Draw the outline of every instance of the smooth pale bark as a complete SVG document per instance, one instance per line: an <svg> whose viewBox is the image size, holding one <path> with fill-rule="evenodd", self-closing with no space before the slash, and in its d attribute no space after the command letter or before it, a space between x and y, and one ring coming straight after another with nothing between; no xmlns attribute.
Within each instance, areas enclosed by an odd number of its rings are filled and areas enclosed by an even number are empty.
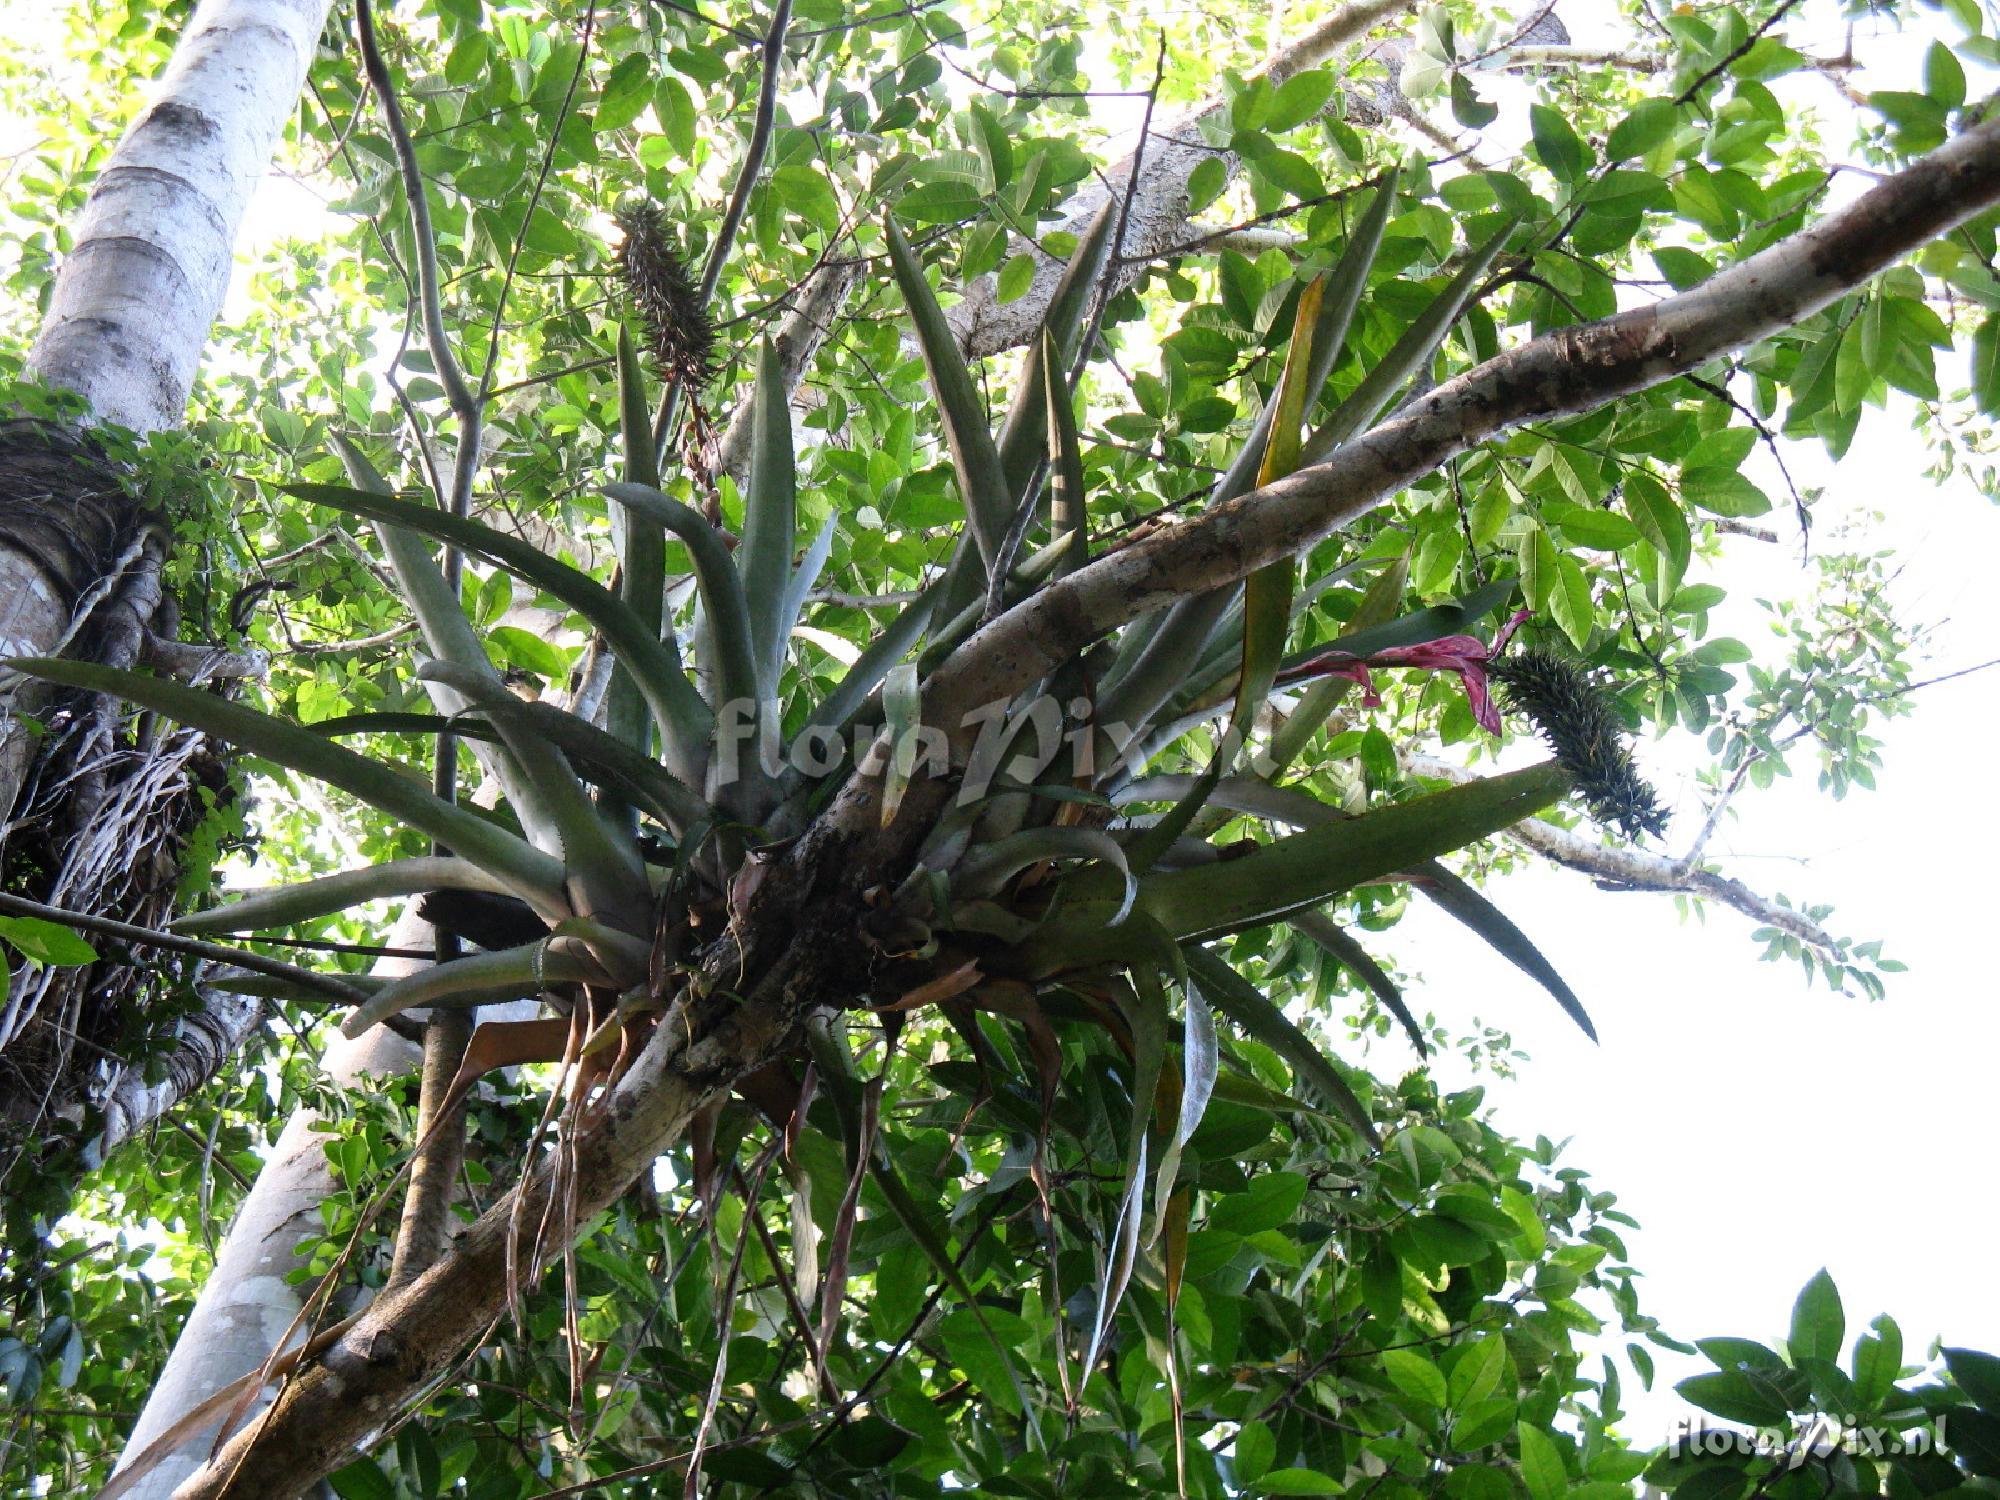
<svg viewBox="0 0 2000 1500"><path fill-rule="evenodd" d="M204 990L202 1008L182 1018L176 1028L173 1049L156 1065L124 1065L97 1098L105 1122L93 1150L99 1162L183 1099L206 1085L257 1030L266 1016L266 1005L258 999ZM149 1070L163 1074L155 1081L148 1082Z"/></svg>
<svg viewBox="0 0 2000 1500"><path fill-rule="evenodd" d="M152 98L96 179L75 229L74 244L55 277L48 314L26 365L30 378L83 395L92 420L146 433L180 425L212 323L221 308L243 215L296 104L329 7L329 0L202 0ZM110 560L118 520L130 521L129 503L121 499L118 514L56 564L50 549L15 546L11 529L0 529L0 653L50 655L69 628L72 604ZM12 809L33 753L33 741L18 725L11 696L0 708L0 809Z"/></svg>
<svg viewBox="0 0 2000 1500"><path fill-rule="evenodd" d="M1002 615L960 648L926 684L923 718L965 750L964 713L1024 690L1115 626L1183 594L1220 586L1312 544L1457 454L1522 422L1588 411L1775 333L1831 302L1921 244L2000 200L2000 119L1974 129L1806 231L1659 305L1548 334L1452 380L1329 460L1097 560ZM700 999L665 1017L598 1119L578 1136L574 1181L581 1222L608 1203L679 1136L694 1111L785 1044L810 1009L847 1000L840 949L859 910L859 892L902 867L948 792L937 780L909 790L890 829L878 832L880 780L855 777L813 829L772 869L736 927L741 950L719 943L708 964L726 998ZM286 1387L266 1422L236 1438L182 1489L181 1500L294 1496L335 1467L445 1371L501 1312L516 1210L510 1194L415 1284L383 1295L344 1337ZM548 1183L539 1172L523 1185L523 1228L537 1224ZM522 1243L523 1276L536 1274Z"/></svg>
<svg viewBox="0 0 2000 1500"><path fill-rule="evenodd" d="M296 104L326 19L330 0L203 0L188 22L158 88L94 183L53 288L47 318L26 365L29 376L83 396L89 420L145 433L179 426L230 278L236 241L246 210ZM296 1121L258 1184L264 1231L232 1238L193 1317L201 1331L179 1344L135 1429L139 1446L190 1404L188 1389L211 1391L261 1362L298 1303L281 1279L304 1230L318 1227L317 1206L330 1187L320 1140ZM0 649L9 655L50 653L63 641L76 599L113 560L107 553L129 510L68 556L59 577L47 549L24 549L0 534ZM10 699L0 734L0 808L12 808L34 746L12 715L20 700ZM130 1132L168 1095L140 1088L118 1094L109 1130ZM226 1045L247 1035L255 1012L233 1001L216 1016L215 1039ZM353 1048L342 1067L386 1069L373 1041ZM173 1483L158 1474L139 1493L166 1496Z"/></svg>
<svg viewBox="0 0 2000 1500"><path fill-rule="evenodd" d="M95 419L144 432L179 426L209 333L229 282L235 242L250 199L294 110L328 12L328 0L204 0L188 24L156 92L98 177L76 227L75 245L57 274L47 317L30 356L28 370L43 381L83 394Z"/></svg>
<svg viewBox="0 0 2000 1500"><path fill-rule="evenodd" d="M1239 165L1235 153L1204 144L1203 125L1228 114L1228 100L1219 98L1154 129L1140 154L1140 176L1129 207L1121 251L1130 263L1111 268L1109 286L1118 291L1135 282L1147 259L1183 245L1189 238L1187 185L1191 173L1203 160L1220 159L1232 177ZM1009 303L997 300L997 274L980 277L947 313L947 320L967 357L980 358L1024 344L1037 335L1045 311L1065 268L1059 258L1040 256L1028 291ZM1259 75L1274 85L1320 64L1382 22L1415 12L1417 0L1352 0L1275 55ZM1099 173L1100 185L1076 195L1058 229L1081 236L1115 194L1122 199L1132 178L1131 155Z"/></svg>
<svg viewBox="0 0 2000 1500"><path fill-rule="evenodd" d="M288 1120L217 1251L215 1264L129 1437L119 1466L129 1463L181 1417L222 1388L263 1365L272 1353L301 1341L305 1330L293 1328L306 1288L284 1279L300 1265L299 1246L324 1230L319 1207L337 1186L326 1155L326 1115L303 1106ZM329 1084L343 1090L366 1086L369 1081L411 1072L421 1059L418 1047L384 1027L375 1027L358 1039L337 1038L326 1050L323 1066ZM207 1455L216 1434L212 1426L144 1476L130 1492L134 1500L166 1500ZM431 942L431 930L411 908L392 930L388 946L422 948ZM393 977L421 967L411 960L382 959L373 972Z"/></svg>

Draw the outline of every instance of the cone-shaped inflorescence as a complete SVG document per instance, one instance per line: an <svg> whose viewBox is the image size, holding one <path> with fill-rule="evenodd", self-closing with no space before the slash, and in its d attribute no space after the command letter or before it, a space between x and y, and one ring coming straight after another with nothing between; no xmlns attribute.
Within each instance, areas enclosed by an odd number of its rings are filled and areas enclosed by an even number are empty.
<svg viewBox="0 0 2000 1500"><path fill-rule="evenodd" d="M1501 684L1508 706L1532 719L1598 820L1616 826L1630 839L1643 833L1664 834L1666 818L1654 791L1638 773L1608 692L1579 661L1547 650L1526 650L1492 660L1486 668L1490 677Z"/></svg>
<svg viewBox="0 0 2000 1500"><path fill-rule="evenodd" d="M700 391L713 373L715 333L696 283L681 259L657 204L637 202L620 207L615 219L624 236L618 252L618 267L634 310L643 325L649 350L663 379L677 381L692 394Z"/></svg>

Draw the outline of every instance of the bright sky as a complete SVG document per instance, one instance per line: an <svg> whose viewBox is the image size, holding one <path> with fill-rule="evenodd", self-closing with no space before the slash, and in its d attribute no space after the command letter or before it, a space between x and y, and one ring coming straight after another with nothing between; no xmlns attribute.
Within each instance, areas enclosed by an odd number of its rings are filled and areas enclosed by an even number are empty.
<svg viewBox="0 0 2000 1500"><path fill-rule="evenodd" d="M1911 963L1878 1005L1806 988L1796 964L1758 964L1749 921L1728 909L1683 925L1669 896L1600 893L1583 876L1542 866L1510 878L1491 892L1579 992L1603 1039L1593 1048L1539 990L1422 902L1395 932L1394 952L1423 978L1410 998L1452 1024L1477 1016L1509 1031L1533 1059L1489 1094L1504 1129L1573 1140L1567 1155L1645 1226L1627 1242L1645 1279L1641 1306L1683 1339L1725 1334L1782 1339L1795 1292L1823 1265L1841 1288L1851 1335L1881 1311L1898 1318L1913 1358L1930 1340L2000 1350L2000 1304L1980 1271L2000 1221L1987 1172L1966 1163L1991 1136L1991 1069L2000 1052L2000 1010L1987 943L1991 886L1980 866L2000 827L1975 757L2000 726L1991 699L1998 671L1925 689L1913 716L1876 727L1886 743L1878 790L1835 803L1816 792L1809 759L1767 793L1746 793L1711 847L1724 869L1766 892L1834 906L1833 931L1886 941L1885 954ZM1980 606L1990 596L1989 559L2000 556L2000 513L1965 486L1937 492L1920 479L1925 457L1906 423L1882 415L1836 470L1820 456L1795 457L1801 483L1827 483L1829 506L1888 509L1879 537L1906 563L1897 594L1912 618L1940 624L1931 644L1938 673L2000 656ZM1738 540L1732 548L1743 618L1728 627L1757 650L1750 596L1799 585L1796 548ZM1683 848L1701 814L1660 747L1641 747L1667 796L1682 792L1668 847ZM1631 1436L1650 1442L1683 1413L1673 1396L1629 1404ZM1661 1387L1706 1365L1663 1356Z"/></svg>

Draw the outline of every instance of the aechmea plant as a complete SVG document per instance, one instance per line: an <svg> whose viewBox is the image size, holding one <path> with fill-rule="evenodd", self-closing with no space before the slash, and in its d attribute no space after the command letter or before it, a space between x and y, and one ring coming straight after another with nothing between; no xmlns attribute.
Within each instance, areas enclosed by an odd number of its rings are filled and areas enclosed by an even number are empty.
<svg viewBox="0 0 2000 1500"><path fill-rule="evenodd" d="M1231 953L1237 933L1287 923L1421 1036L1390 979L1331 915L1335 900L1367 883L1409 882L1531 974L1588 1030L1576 997L1512 923L1437 860L1550 806L1577 784L1630 828L1655 825L1608 708L1581 670L1547 658L1511 659L1472 632L1511 602L1511 580L1451 604L1408 610L1402 562L1350 559L1321 577L1283 561L1230 588L1165 604L1021 693L976 706L981 732L923 722L928 684L983 626L1089 560L1098 548L1069 381L1111 246L1109 214L1080 241L997 432L911 248L890 224L885 247L928 371L965 514L950 562L821 693L789 658L833 535L802 536L792 425L777 357L766 343L757 361L755 440L738 537L660 487L640 341L620 336L627 476L609 486L620 573L608 583L477 521L393 492L364 453L344 447L349 486L297 485L294 494L373 525L425 645L411 668L440 711L393 724L466 737L501 794L493 815L433 796L424 777L340 744L371 721L298 727L172 682L71 661L19 664L52 681L118 694L337 787L434 840L441 851L250 894L180 920L183 933L265 934L382 898L434 892L434 913L468 902L503 915L488 946L391 981L351 976L350 1034L407 1012L537 997L569 1020L571 1060L597 1056L717 989L715 958L779 849L813 833L842 789L873 780L875 832L906 820L908 858L866 891L853 929L837 932L789 1051L736 1084L768 1115L799 1109L808 1057L854 1133L865 1130L843 1032L811 1017L870 1009L892 1034L915 1011L938 1008L983 1070L991 1061L980 1012L1020 1026L1047 1130L1065 1061L1058 1027L1102 1026L1129 1061L1133 1118L1118 1233L1105 1260L1094 1346L1116 1301L1154 1195L1162 1224L1180 1153L1216 1083L1214 1016L1287 1061L1306 1098L1259 1101L1323 1118L1355 1146L1375 1140L1374 1109ZM1397 195L1392 175L1357 219L1341 260L1300 295L1281 377L1208 504L1272 483L1363 435L1425 371L1511 235L1511 224L1471 251L1452 281L1342 403L1314 422ZM1485 727L1500 726L1485 687L1491 677L1549 733L1558 760L1350 813L1287 781L1346 694L1376 671L1456 671ZM511 693L438 562L440 545L513 574L584 619L617 664L601 722ZM670 381L706 378L712 338L653 216L629 214L623 268L651 350ZM1375 570L1339 639L1310 641L1312 600ZM1155 1122L1174 989L1185 1012L1180 1085ZM691 591L666 587L670 541L691 567ZM267 971L237 981L265 992L287 986ZM1191 745L1195 774L1162 763Z"/></svg>

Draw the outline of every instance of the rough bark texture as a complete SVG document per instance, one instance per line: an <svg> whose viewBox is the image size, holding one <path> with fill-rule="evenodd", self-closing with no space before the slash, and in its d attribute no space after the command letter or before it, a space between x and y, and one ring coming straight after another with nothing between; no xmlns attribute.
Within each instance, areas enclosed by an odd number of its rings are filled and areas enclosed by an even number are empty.
<svg viewBox="0 0 2000 1500"><path fill-rule="evenodd" d="M1003 615L967 642L929 680L922 715L964 751L966 712L1021 691L1116 625L1188 592L1217 587L1311 544L1457 454L1524 421L1590 410L1783 329L1861 283L1906 252L2000 200L2000 120L1971 131L1816 226L1660 305L1544 336L1432 391L1396 418L1313 468L1099 559ZM814 828L773 866L727 943L719 943L703 965L721 983L665 1017L614 1095L577 1138L576 1201L583 1218L605 1205L679 1135L693 1112L783 1045L807 1010L851 994L854 979L838 968L860 910L858 891L900 869L950 790L941 780L911 788L889 830L879 831L879 783L855 777ZM182 1500L296 1495L386 1424L500 1314L514 1224L535 1225L549 1184L539 1175L521 1188L526 1212L504 1200L416 1283L383 1296L346 1335L285 1388L267 1422L237 1438L181 1490Z"/></svg>
<svg viewBox="0 0 2000 1500"><path fill-rule="evenodd" d="M1199 519L1154 532L1045 588L968 639L924 684L923 721L942 730L959 756L974 732L970 716L1044 676L1115 626L1179 598L1230 583L1320 540L1458 454L1523 422L1578 414L1662 382L1795 324L1918 247L2000 199L2000 118L1967 132L1840 211L1683 294L1597 322L1557 329L1437 387L1332 457L1203 514ZM925 821L906 793L901 815L886 833L870 833L879 822L880 781L853 778L820 824L823 834L897 845ZM880 852L854 860L864 872L883 868Z"/></svg>
<svg viewBox="0 0 2000 1500"><path fill-rule="evenodd" d="M338 1343L288 1381L267 1419L240 1432L218 1457L173 1492L177 1500L221 1497L266 1500L303 1493L317 1478L344 1464L363 1435L384 1426L412 1394L450 1369L503 1312L510 1243L528 1280L538 1277L535 1240L550 1192L547 1173L542 1170L477 1221L447 1255L408 1287L385 1291ZM737 1073L776 1054L791 1034L797 1002L743 1004L718 998L695 1007L701 1014L667 1015L599 1118L578 1140L571 1189L565 1196L581 1223L608 1206L682 1132L698 1107L724 1089ZM559 1214L540 1251L550 1257L575 1233Z"/></svg>
<svg viewBox="0 0 2000 1500"><path fill-rule="evenodd" d="M0 426L0 654L54 655L66 648L125 665L135 664L153 634L170 635L172 610L159 585L164 543L154 545L137 505L88 433L100 422L142 433L178 425L231 273L234 242L249 199L293 110L326 15L329 0L205 0L190 20L156 93L93 184L25 373L83 398L73 428L19 419ZM65 763L92 767L67 785L48 759L58 736L36 740L25 721L57 703L48 693L0 678L0 811L10 811L7 875L60 903L92 910L152 894L146 883L78 867L68 851L85 829L111 830L112 802L120 799L135 844L160 825L185 832L200 809L194 798L196 744L124 743L113 711L72 703L67 738L98 752ZM69 1052L87 1008L114 1022L130 985L83 997L75 975L43 971L30 994L18 984L0 1028L10 1079L8 1118L29 1128L48 1110L95 1102L108 1110L109 1141L138 1126L143 1111L215 1069L218 1043L241 1041L253 1022L231 1003L185 1029L186 1052L169 1063L175 1087L157 1091L94 1068L87 1089L69 1075ZM115 761L132 773L114 787L105 768ZM151 914L121 908L117 914L143 921Z"/></svg>
<svg viewBox="0 0 2000 1500"><path fill-rule="evenodd" d="M0 423L0 655L44 654L65 637L82 593L107 567L118 538L129 525L132 507L115 468L98 456L86 438L47 422L19 418ZM0 707L0 809L11 809L35 751L36 739L21 726L20 715L33 715L48 698L45 690L22 683L4 686Z"/></svg>
<svg viewBox="0 0 2000 1500"><path fill-rule="evenodd" d="M33 700L41 728L31 768L3 843L8 889L66 910L94 913L148 929L171 917L183 855L198 838L205 815L230 797L224 753L199 732L131 712L115 700L67 691ZM141 1055L158 1058L178 1087L190 1087L220 1066L215 1043L247 1034L248 1022L234 1008L210 1018L180 1017L169 973L115 956L83 966L24 966L0 997L0 1182L12 1183L16 1171L71 1173L99 1158L106 1147L83 1136L115 1092L123 1095L117 1130L137 1129L136 1106L168 1096L136 1085L117 1059ZM150 659L154 631L172 629L173 610L160 582L167 538L161 529L141 524L119 547L115 562L73 603L66 632L70 652L128 669ZM66 479L91 471L86 463L67 467ZM55 567L80 553L62 549Z"/></svg>
<svg viewBox="0 0 2000 1500"><path fill-rule="evenodd" d="M294 109L330 0L204 0L190 21L152 101L108 160L76 224L74 246L57 273L47 316L25 368L30 378L83 396L89 419L145 433L180 425L209 332L229 282L234 245L249 200ZM133 519L129 500L112 507L85 503L93 484L46 468L21 477L0 460L0 640L9 654L51 654L69 629L75 596L108 566L116 532ZM0 711L0 809L12 809L33 750L20 733L12 694ZM48 526L31 524L38 498Z"/></svg>

